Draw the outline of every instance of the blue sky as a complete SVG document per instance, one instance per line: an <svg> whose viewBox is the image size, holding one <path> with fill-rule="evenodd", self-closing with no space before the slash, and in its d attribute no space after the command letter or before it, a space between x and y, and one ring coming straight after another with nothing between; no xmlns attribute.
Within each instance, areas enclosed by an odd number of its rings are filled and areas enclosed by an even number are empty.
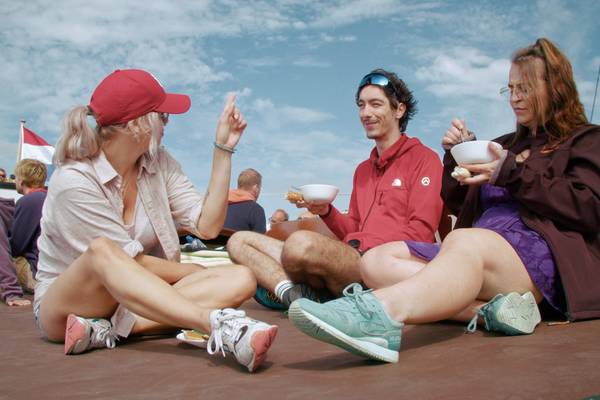
<svg viewBox="0 0 600 400"><path fill-rule="evenodd" d="M590 117L600 57L600 1L437 1L433 2L380 0L338 1L283 0L279 1L71 1L0 1L0 165L11 171L14 166L20 119L27 119L27 126L54 144L58 138L63 113L76 104L87 104L96 83L116 68L140 68L152 71L169 91L187 93L193 98L191 112L171 118L163 143L176 158L199 189L204 190L208 181L215 125L227 92L238 92L238 103L249 124L234 159L232 183L242 169L253 167L263 174L263 193L259 200L269 216L278 206L288 210L293 218L301 212L282 199L289 186L310 183L330 183L342 188L335 205L344 210L347 206L355 166L368 156L372 147L359 122L354 96L358 81L372 69L381 67L397 72L414 92L419 110L406 131L440 153L439 141L453 117L463 117L480 138L491 138L510 131L515 123L510 109L497 92L507 81L510 53L544 35L557 43L572 61L581 98ZM594 123L600 121L600 100L596 101Z"/></svg>

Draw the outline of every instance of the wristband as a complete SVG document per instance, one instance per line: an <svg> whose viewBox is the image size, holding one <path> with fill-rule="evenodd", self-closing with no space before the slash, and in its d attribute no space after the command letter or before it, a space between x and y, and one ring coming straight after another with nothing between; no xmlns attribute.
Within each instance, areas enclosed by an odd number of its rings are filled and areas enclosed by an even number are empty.
<svg viewBox="0 0 600 400"><path fill-rule="evenodd" d="M224 145L216 142L217 141L213 142L214 146L219 149L232 154L235 153L235 149Z"/></svg>

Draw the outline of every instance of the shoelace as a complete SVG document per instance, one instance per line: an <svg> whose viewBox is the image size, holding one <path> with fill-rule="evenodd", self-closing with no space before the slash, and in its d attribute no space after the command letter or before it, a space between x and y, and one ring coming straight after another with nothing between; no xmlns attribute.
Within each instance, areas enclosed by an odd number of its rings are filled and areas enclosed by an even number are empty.
<svg viewBox="0 0 600 400"><path fill-rule="evenodd" d="M116 334L112 332L112 327L110 324L106 325L100 323L92 322L93 326L92 327L91 342L95 345L104 345L108 348L113 349L116 345L116 341L118 338Z"/></svg>
<svg viewBox="0 0 600 400"><path fill-rule="evenodd" d="M369 308L366 302L362 296L363 294L368 293L373 290L371 289L364 291L361 284L357 283L353 283L346 287L343 291L343 295L347 298L355 302L355 304L359 312L366 318L371 319L373 312L368 309Z"/></svg>
<svg viewBox="0 0 600 400"><path fill-rule="evenodd" d="M479 313L476 313L467 326L466 331L466 333L470 333L468 334L474 333L477 329L477 323L479 315Z"/></svg>
<svg viewBox="0 0 600 400"><path fill-rule="evenodd" d="M207 352L212 355L220 350L225 358L226 355L223 340L224 327L230 326L232 333L238 332L241 325L240 320L246 316L245 312L241 310L229 309L224 309L217 313L211 314L211 325L212 331L207 344ZM233 348L228 350L233 351Z"/></svg>
<svg viewBox="0 0 600 400"><path fill-rule="evenodd" d="M488 331L494 330L495 324L490 320L486 316L486 311L491 305L495 301L503 296L502 294L498 294L487 303L482 306L470 321L466 329L466 333L474 333L477 329L477 323L479 316L483 317L485 326Z"/></svg>

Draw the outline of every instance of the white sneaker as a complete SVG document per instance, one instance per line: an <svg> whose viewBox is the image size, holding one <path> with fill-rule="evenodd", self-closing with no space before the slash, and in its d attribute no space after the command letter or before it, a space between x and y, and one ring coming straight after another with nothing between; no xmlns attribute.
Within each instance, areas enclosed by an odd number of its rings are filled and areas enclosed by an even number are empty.
<svg viewBox="0 0 600 400"><path fill-rule="evenodd" d="M78 354L94 348L114 348L116 337L112 332L112 325L107 319L88 319L77 316L74 314L69 314L67 321L65 333L64 353L67 355L72 354Z"/></svg>
<svg viewBox="0 0 600 400"><path fill-rule="evenodd" d="M227 308L222 310L213 310L210 315L211 333L207 347L207 352L212 355L220 350L225 357L225 350L229 351L233 353L239 363L247 367L250 372L254 372L265 358L267 351L273 342L277 333L278 327L274 325L270 325L247 317L244 311Z"/></svg>

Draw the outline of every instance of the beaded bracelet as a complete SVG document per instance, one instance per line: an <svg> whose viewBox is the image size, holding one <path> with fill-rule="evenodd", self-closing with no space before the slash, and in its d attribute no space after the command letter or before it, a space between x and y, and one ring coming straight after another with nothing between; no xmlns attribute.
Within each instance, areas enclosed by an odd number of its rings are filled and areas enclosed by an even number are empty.
<svg viewBox="0 0 600 400"><path fill-rule="evenodd" d="M231 154L235 153L235 149L224 145L216 142L217 141L213 142L213 143L215 147L226 152L233 153Z"/></svg>

